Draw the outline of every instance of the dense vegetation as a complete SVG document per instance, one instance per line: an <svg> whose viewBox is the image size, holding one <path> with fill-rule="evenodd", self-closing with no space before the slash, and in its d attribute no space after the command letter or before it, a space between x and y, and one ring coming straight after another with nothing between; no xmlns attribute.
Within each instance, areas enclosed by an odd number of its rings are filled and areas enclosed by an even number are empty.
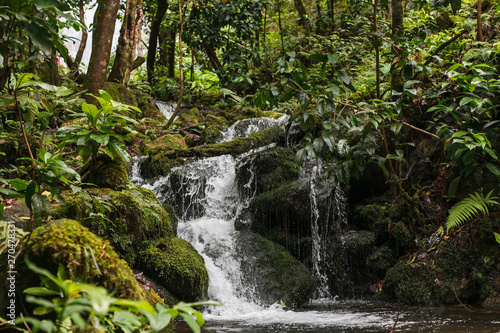
<svg viewBox="0 0 500 333"><path fill-rule="evenodd" d="M175 237L172 225L166 226L141 211L121 214L114 198L119 191L130 191L126 166L132 155L149 155L153 177L183 162L186 157L242 152L260 142L257 136L227 146L212 146L219 131L238 119L287 113L291 116L287 129L296 125L300 130L294 151L297 164L316 159L338 161L325 174L340 184L351 185L351 204L402 207L406 230L416 239L425 239L437 231L441 237L454 237L464 223L473 242L485 241L491 244L487 264L499 259L500 234L498 211L500 110L500 2L496 0L404 1L262 0L196 0L175 2L168 0L100 0L96 2L59 0L0 0L0 166L1 220L12 218L13 207L26 206L24 216L17 220L16 239L29 240L29 233L57 218L77 217L93 232L110 240L117 252L132 265L148 248L154 233L161 229L167 245ZM29 294L41 297L61 293L62 301L54 305L32 298L37 316L57 312L53 325L31 319L30 324L48 332L67 320L83 331L94 317L114 329L108 316L120 316L119 327L140 327L147 319L152 327L162 328L157 318L181 316L195 329L202 321L198 312L182 303L175 308L157 307L115 299L87 284L77 293L91 295L91 304L80 300L78 314L65 317L74 286L64 278L27 263L44 278L41 289L30 289ZM173 117L166 121L153 104L151 97L178 103ZM78 55L69 54L64 27L82 31ZM206 291L206 273L195 267L191 273L202 294ZM92 30L92 50L88 65L81 62L90 26ZM2 221L2 257L9 251L8 222ZM111 312L90 309L104 299L116 305ZM167 207L156 207L153 215L175 220ZM116 49L111 44L116 19L122 24ZM156 225L144 230L134 229L142 218ZM60 214L67 201L75 205L72 216ZM85 10L96 10L93 23L83 21ZM413 250L405 244L397 250L400 257ZM477 230L487 230L486 238L474 238ZM148 193L140 193L140 200L150 200ZM103 187L117 192L97 193ZM134 237L120 237L124 229ZM135 318L125 316L125 309L134 313ZM371 202L369 198L383 195L383 199ZM94 252L85 254L95 264ZM353 210L354 219L365 213ZM487 229L482 222L490 214Z"/></svg>

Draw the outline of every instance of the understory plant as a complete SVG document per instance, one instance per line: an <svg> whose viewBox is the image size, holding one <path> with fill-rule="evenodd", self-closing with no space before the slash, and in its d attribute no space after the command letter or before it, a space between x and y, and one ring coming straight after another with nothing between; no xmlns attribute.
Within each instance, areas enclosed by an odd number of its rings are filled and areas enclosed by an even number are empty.
<svg viewBox="0 0 500 333"><path fill-rule="evenodd" d="M122 332L129 333L141 331L158 332L171 323L174 318L181 317L195 333L199 333L204 321L201 312L193 308L197 306L210 305L221 305L217 302L179 303L170 308L158 302L155 307L146 301L136 301L125 299L119 299L112 296L103 287L71 281L66 278L64 267L60 264L57 275L37 266L26 259L26 266L41 277L41 286L29 288L23 291L26 295L26 301L36 306L33 312L34 316L17 318L11 328L23 332L42 332L51 333L74 332L86 332L96 329L106 332ZM27 328L21 325L30 325Z"/></svg>
<svg viewBox="0 0 500 333"><path fill-rule="evenodd" d="M477 192L462 200L456 204L450 209L448 218L445 225L448 232L451 228L455 228L469 221L474 217L481 213L486 217L489 213L488 208L492 206L499 205L498 201L496 201L497 197L491 197L493 191L491 191L485 196L481 193Z"/></svg>

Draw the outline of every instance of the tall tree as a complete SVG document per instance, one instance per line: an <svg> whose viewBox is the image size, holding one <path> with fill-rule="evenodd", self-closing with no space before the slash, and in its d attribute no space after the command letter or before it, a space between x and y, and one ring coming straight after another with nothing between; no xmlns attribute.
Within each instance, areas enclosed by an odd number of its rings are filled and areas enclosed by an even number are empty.
<svg viewBox="0 0 500 333"><path fill-rule="evenodd" d="M307 12L302 0L294 0L294 4L297 11L299 15L299 23L305 30L307 36L309 36L311 32L311 27L309 22L307 18Z"/></svg>
<svg viewBox="0 0 500 333"><path fill-rule="evenodd" d="M392 38L394 42L392 49L393 53L397 56L400 52L400 50L397 46L398 41L398 37L401 36L403 27L403 9L402 0L391 0L391 7L392 18L391 27L392 31L391 32ZM391 74L391 86L392 90L398 91L402 91L401 76L401 71L395 68Z"/></svg>
<svg viewBox="0 0 500 333"><path fill-rule="evenodd" d="M138 40L138 36L142 19L142 0L127 0L125 14L120 32L120 34L116 51L116 56L108 80L117 82L126 85L129 81L131 72L134 68L134 64L136 50L136 45ZM135 65L142 62L138 61Z"/></svg>
<svg viewBox="0 0 500 333"><path fill-rule="evenodd" d="M94 26L92 42L92 51L86 78L85 77L84 87L89 93L98 94L98 90L102 88L104 83L106 80L106 73L110 57L115 24L120 1L118 0L100 0L95 14L93 24Z"/></svg>
<svg viewBox="0 0 500 333"><path fill-rule="evenodd" d="M160 31L161 24L169 6L166 0L158 0L158 4L157 9L155 16L151 25L150 35L148 48L147 63L147 72L148 82L151 82L154 72L154 68L156 56L156 52L158 44L158 39Z"/></svg>

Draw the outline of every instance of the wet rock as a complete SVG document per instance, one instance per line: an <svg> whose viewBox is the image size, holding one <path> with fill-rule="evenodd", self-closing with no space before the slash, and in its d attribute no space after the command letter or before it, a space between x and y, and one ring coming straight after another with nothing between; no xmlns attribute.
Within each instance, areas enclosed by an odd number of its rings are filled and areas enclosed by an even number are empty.
<svg viewBox="0 0 500 333"><path fill-rule="evenodd" d="M146 242L145 250L141 251L139 264L149 276L163 286L177 298L186 302L201 300L205 299L207 295L209 280L204 261L202 257L190 243L182 239L176 238L162 239Z"/></svg>
<svg viewBox="0 0 500 333"><path fill-rule="evenodd" d="M303 264L292 257L283 247L272 242L252 232L246 231L240 233L237 240L237 247L244 255L241 268L244 275L244 283L253 286L258 299L268 305L278 302L281 300L288 306L299 307L307 303L314 295L316 288L316 280Z"/></svg>

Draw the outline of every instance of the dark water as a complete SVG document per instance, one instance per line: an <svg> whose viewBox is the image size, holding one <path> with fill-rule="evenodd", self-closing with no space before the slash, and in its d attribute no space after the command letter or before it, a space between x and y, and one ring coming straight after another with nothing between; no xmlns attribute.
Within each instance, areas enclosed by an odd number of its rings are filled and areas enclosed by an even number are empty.
<svg viewBox="0 0 500 333"><path fill-rule="evenodd" d="M374 333L391 332L395 324L394 332L446 332L495 333L500 332L500 308L492 309L480 309L476 308L469 311L462 307L401 307L379 303L355 302L332 302L328 303L315 303L300 311L287 311L278 306L250 313L229 316L225 317L213 316L209 313L204 314L206 322L201 332L221 332L278 333L301 332L318 333L316 332L348 333L369 332ZM189 328L181 324L177 327L176 332L190 332Z"/></svg>

